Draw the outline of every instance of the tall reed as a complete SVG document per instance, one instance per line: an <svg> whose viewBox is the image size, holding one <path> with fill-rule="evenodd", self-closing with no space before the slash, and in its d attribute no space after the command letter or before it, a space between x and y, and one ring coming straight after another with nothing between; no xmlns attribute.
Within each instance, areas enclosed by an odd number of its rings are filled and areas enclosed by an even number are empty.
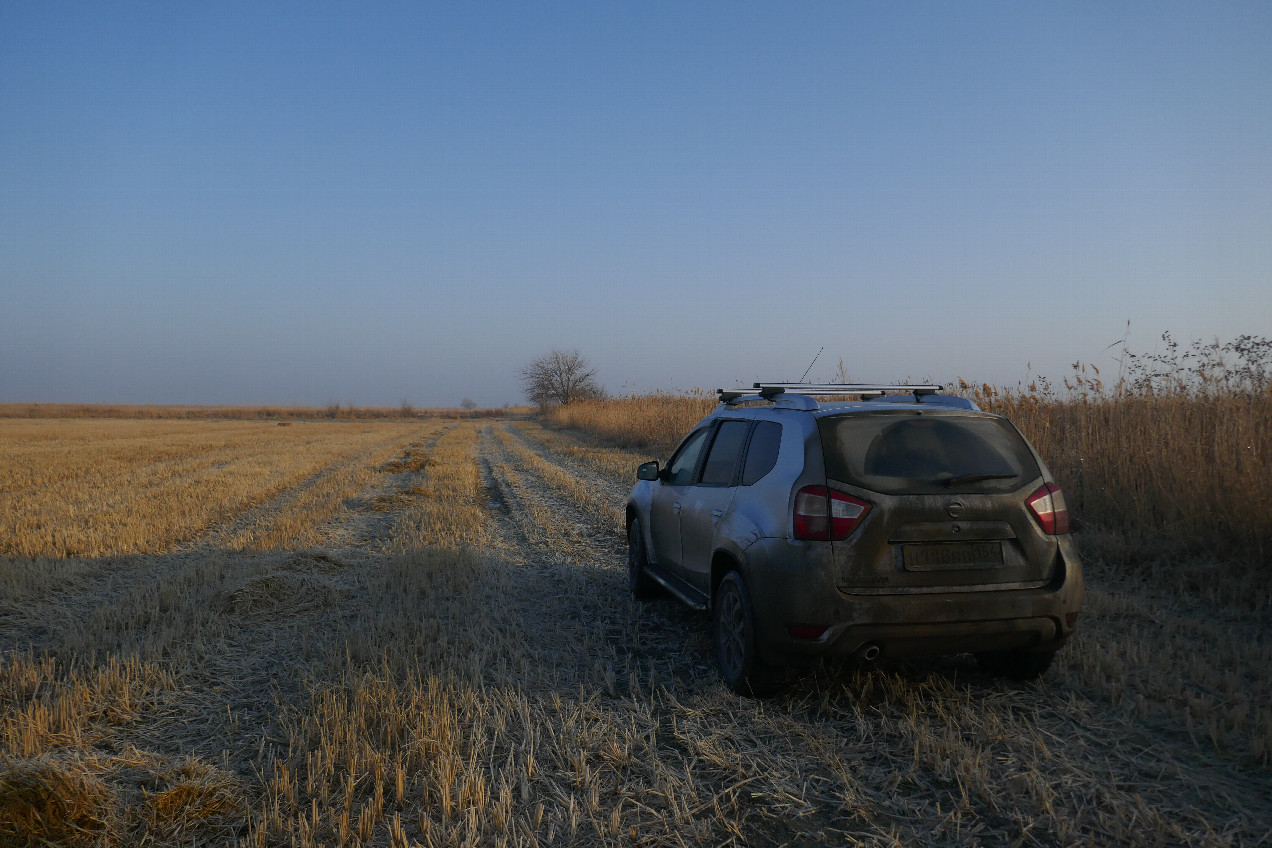
<svg viewBox="0 0 1272 848"><path fill-rule="evenodd" d="M1083 522L1094 528L1114 531L1152 555L1166 547L1224 554L1241 551L1266 563L1272 553L1272 501L1266 482L1272 474L1272 390L1251 394L1233 392L1200 396L1179 392L1161 394L1128 392L1110 396L1089 394L1066 399L1048 397L1038 389L1005 391L982 386L969 393L982 408L1008 417L1033 442L1064 489L1070 509Z"/></svg>
<svg viewBox="0 0 1272 848"><path fill-rule="evenodd" d="M1227 344L1195 342L1185 350L1164 333L1165 354L1123 356L1124 371L1111 389L1102 382L1097 369L1077 363L1061 390L1042 378L1010 389L956 380L949 390L974 400L982 409L1009 417L1035 446L1059 482L1081 527L1114 535L1125 559L1154 558L1166 552L1241 556L1268 565L1272 551L1272 411L1272 340L1243 336ZM550 425L581 429L620 446L643 448L665 459L684 434L715 405L714 396L697 391L683 394L664 393L580 402L548 409L545 416Z"/></svg>
<svg viewBox="0 0 1272 848"><path fill-rule="evenodd" d="M589 431L618 446L644 449L665 459L687 431L716 406L715 396L699 390L681 394L662 392L613 398L577 401L570 404L548 407L543 414L552 425Z"/></svg>

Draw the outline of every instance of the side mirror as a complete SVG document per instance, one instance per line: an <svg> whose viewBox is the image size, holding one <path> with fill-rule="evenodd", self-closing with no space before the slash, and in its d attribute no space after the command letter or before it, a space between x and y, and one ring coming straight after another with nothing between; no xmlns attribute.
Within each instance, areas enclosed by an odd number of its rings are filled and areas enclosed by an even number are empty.
<svg viewBox="0 0 1272 848"><path fill-rule="evenodd" d="M655 481L661 478L659 462L655 460L639 464L636 475L638 480L651 481Z"/></svg>

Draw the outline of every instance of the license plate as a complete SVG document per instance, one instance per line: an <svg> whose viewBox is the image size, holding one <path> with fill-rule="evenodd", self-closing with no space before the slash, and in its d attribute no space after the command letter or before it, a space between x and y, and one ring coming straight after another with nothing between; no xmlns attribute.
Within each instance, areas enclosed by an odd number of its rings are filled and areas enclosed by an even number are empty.
<svg viewBox="0 0 1272 848"><path fill-rule="evenodd" d="M982 542L913 544L902 546L903 565L906 570L917 571L933 571L990 568L1000 567L1004 563L1001 541Z"/></svg>

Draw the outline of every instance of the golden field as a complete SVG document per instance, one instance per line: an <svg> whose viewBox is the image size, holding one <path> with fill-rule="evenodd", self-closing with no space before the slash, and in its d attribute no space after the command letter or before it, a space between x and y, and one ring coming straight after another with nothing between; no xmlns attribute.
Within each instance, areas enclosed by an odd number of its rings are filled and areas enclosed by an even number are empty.
<svg viewBox="0 0 1272 848"><path fill-rule="evenodd" d="M0 555L62 557L164 552L233 517L249 518L245 511L287 491L293 500L240 530L229 548L296 545L313 541L295 535L322 523L334 501L357 493L366 482L351 478L403 451L405 442L421 433L419 425L305 424L281 428L271 422L80 419L33 420L0 418L0 444L4 444L4 461L0 468L0 489L7 503L0 519Z"/></svg>
<svg viewBox="0 0 1272 848"><path fill-rule="evenodd" d="M637 461L659 455L711 406L699 396L572 406L566 417L313 421L62 418L0 420L0 846L831 845L1258 845L1272 838L1272 653L1266 563L1257 533L1224 540L1205 553L1207 518L1183 511L1218 510L1224 490L1267 468L1262 441L1253 473L1237 451L1237 476L1198 483L1187 498L1158 492L1188 477L1181 465L1267 431L1267 403L1236 429L1206 434L1207 450L1186 451L1207 411L1040 407L1012 411L1075 501L1088 568L1088 600L1079 633L1041 684L1017 685L982 676L968 658L810 670L772 701L740 700L715 680L707 620L669 600L638 604L627 595L621 505ZM1098 437L1100 417L1126 414L1143 430ZM1150 439L1170 461L1132 457Z"/></svg>

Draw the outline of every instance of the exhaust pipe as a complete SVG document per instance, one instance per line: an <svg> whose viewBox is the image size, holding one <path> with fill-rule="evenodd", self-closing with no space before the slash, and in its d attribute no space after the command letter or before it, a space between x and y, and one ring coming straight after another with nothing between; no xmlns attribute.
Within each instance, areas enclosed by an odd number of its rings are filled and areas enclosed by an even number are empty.
<svg viewBox="0 0 1272 848"><path fill-rule="evenodd" d="M874 662L881 654L881 648L878 643L871 642L863 645L854 652L854 657L860 661L867 662Z"/></svg>

